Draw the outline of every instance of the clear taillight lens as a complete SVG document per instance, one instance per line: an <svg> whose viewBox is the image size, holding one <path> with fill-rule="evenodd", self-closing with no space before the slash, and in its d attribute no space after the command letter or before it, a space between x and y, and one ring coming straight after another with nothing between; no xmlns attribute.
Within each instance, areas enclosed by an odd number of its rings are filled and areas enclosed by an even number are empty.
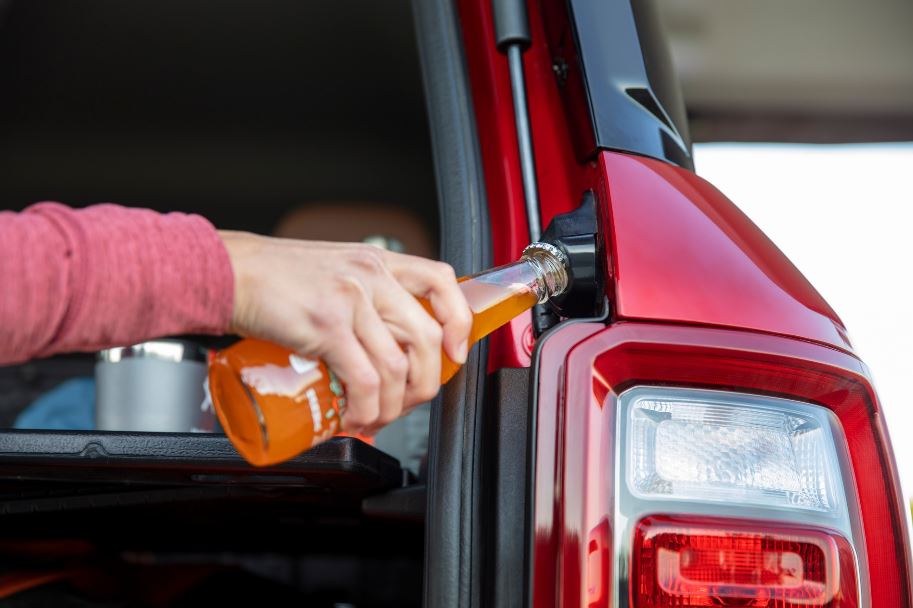
<svg viewBox="0 0 913 608"><path fill-rule="evenodd" d="M632 494L643 499L673 499L724 502L737 501L742 504L828 512L833 513L843 501L839 478L839 467L826 410L796 401L714 391L660 388L637 388L622 395L622 403L627 405L627 479Z"/></svg>

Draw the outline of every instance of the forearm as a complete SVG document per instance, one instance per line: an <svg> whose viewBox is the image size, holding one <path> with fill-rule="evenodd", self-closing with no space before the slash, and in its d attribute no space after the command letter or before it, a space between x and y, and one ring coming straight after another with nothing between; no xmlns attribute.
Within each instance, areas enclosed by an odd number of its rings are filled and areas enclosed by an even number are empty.
<svg viewBox="0 0 913 608"><path fill-rule="evenodd" d="M175 213L163 215L147 210L101 205L78 210L46 202L20 213L0 212L0 350L0 363L13 363L60 352L87 351L168 335L187 333L223 333L231 321L233 298L233 280L230 260L214 228L202 217Z"/></svg>

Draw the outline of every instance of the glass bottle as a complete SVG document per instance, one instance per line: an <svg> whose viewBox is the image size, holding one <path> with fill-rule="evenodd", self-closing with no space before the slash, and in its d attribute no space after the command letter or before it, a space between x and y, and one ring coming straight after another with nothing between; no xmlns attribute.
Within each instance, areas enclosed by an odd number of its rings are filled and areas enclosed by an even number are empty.
<svg viewBox="0 0 913 608"><path fill-rule="evenodd" d="M301 355L279 345L256 339L244 339L228 348L215 353L210 357L209 388L212 401L224 430L240 454L253 465L261 466L279 463L335 435L340 429L340 417L345 409L344 387L321 360ZM526 248L519 261L460 279L460 286L473 314L473 324L469 339L471 345L533 306L561 293L568 287L567 259L559 249L546 243L533 243ZM441 382L445 383L455 375L460 367L442 352ZM421 304L430 311L430 304L420 299Z"/></svg>

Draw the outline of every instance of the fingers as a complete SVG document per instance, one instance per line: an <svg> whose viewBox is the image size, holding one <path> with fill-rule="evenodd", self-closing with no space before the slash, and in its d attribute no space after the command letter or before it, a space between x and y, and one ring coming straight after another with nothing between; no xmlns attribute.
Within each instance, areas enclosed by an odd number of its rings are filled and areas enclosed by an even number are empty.
<svg viewBox="0 0 913 608"><path fill-rule="evenodd" d="M346 386L347 408L342 420L343 429L350 432L372 431L400 415L405 408L428 400L440 390L441 348L455 363L465 361L472 316L450 266L422 258L392 253L363 245L270 239L248 235L243 239L224 234L236 277L236 298L232 327L242 334L274 341L309 355L320 356Z"/></svg>
<svg viewBox="0 0 913 608"><path fill-rule="evenodd" d="M372 434L401 415L404 407L407 379L410 363L407 357L370 301L365 298L355 310L354 331L371 361L380 378L378 417L372 423L368 423L362 431L365 434Z"/></svg>
<svg viewBox="0 0 913 608"><path fill-rule="evenodd" d="M441 381L441 350L443 331L438 322L418 303L416 299L398 284L393 281L382 290L378 290L374 295L374 303L380 316L392 333L393 337L403 348L408 359L408 376L406 388L405 405L410 406L430 400L438 393Z"/></svg>
<svg viewBox="0 0 913 608"><path fill-rule="evenodd" d="M449 264L401 254L387 253L386 258L387 265L393 275L406 291L418 297L427 299L436 318L443 328L443 348L450 359L459 364L465 363L468 351L468 341L472 324L472 313L457 282L453 268Z"/></svg>
<svg viewBox="0 0 913 608"><path fill-rule="evenodd" d="M327 332L325 345L316 352L345 385L346 397L346 408L341 420L343 431L357 433L377 420L380 414L381 378L365 348L355 334L350 320L348 324L341 322ZM342 315L328 315L327 322L333 322L333 317Z"/></svg>

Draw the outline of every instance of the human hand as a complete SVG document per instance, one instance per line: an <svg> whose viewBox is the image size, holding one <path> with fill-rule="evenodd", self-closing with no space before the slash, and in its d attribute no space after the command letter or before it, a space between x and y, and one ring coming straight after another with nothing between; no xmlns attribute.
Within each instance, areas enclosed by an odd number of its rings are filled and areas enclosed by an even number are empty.
<svg viewBox="0 0 913 608"><path fill-rule="evenodd" d="M270 238L242 232L219 231L232 263L235 279L235 297L231 331L238 334L272 341L307 355L321 358L346 385L347 406L342 422L345 432L373 433L412 407L433 398L440 388L441 347L454 362L462 364L466 360L472 316L451 267L444 263L388 251L368 245ZM415 298L424 298L431 304L432 317Z"/></svg>

